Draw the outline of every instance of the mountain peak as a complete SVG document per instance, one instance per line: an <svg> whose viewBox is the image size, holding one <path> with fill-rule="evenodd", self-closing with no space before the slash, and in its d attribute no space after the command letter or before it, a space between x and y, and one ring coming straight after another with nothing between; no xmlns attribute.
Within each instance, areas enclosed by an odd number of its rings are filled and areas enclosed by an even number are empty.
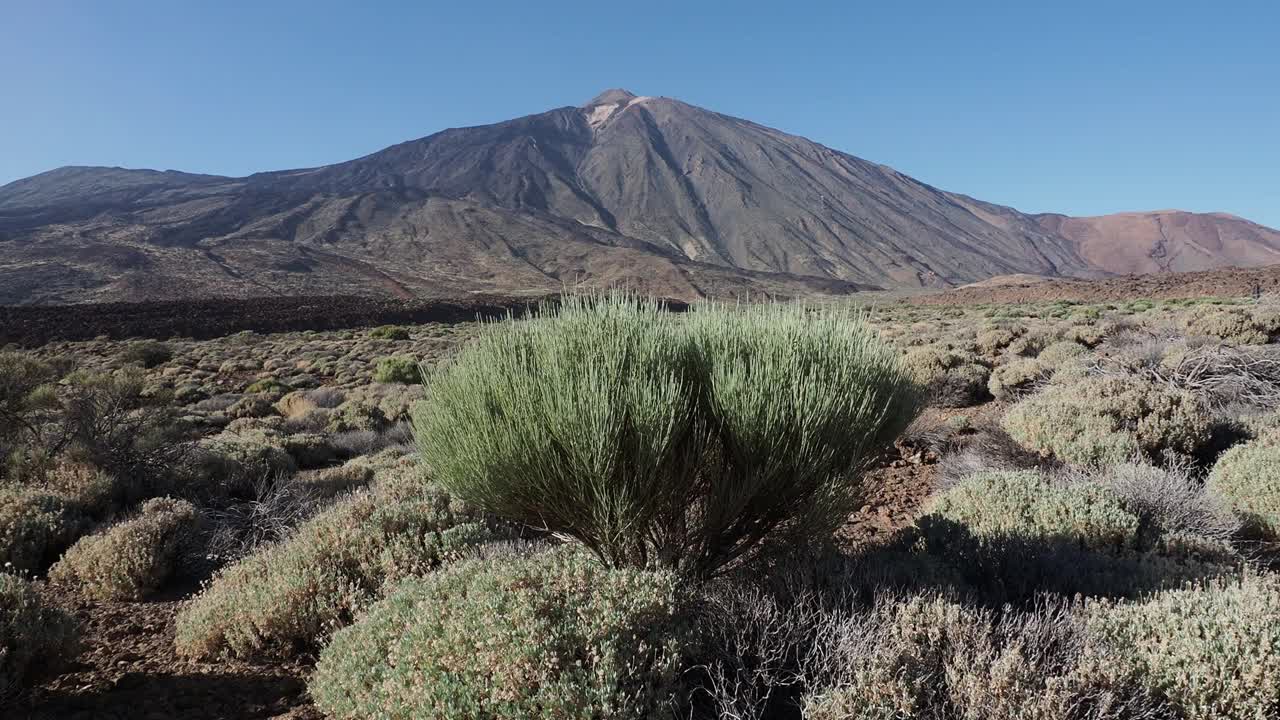
<svg viewBox="0 0 1280 720"><path fill-rule="evenodd" d="M588 108L594 106L626 103L636 98L636 95L627 90L619 88L606 89L583 106Z"/></svg>

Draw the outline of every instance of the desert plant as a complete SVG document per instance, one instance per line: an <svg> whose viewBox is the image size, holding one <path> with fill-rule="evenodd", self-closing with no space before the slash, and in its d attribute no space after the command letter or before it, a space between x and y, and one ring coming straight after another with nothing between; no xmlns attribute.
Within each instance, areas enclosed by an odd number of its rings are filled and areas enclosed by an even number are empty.
<svg viewBox="0 0 1280 720"><path fill-rule="evenodd" d="M484 563L471 560L427 577L406 581L395 593L369 610L358 623L337 633L322 654L309 688L320 709L340 720L424 716L450 720L646 718L662 710L678 679L683 642L676 596L677 578L669 572L603 568L581 552L562 549L531 558Z"/></svg>
<svg viewBox="0 0 1280 720"><path fill-rule="evenodd" d="M1206 490L1203 482L1187 464L1158 467L1139 462L1128 462L1117 465L1098 468L1079 482L1093 482L1103 486L1113 493L1125 509L1138 517L1141 523L1140 535L1144 545L1152 545L1159 537L1170 534L1188 534L1212 542L1226 543L1240 527L1240 522L1220 499Z"/></svg>
<svg viewBox="0 0 1280 720"><path fill-rule="evenodd" d="M410 339L410 335L407 329L399 326L391 325L385 325L374 328L369 331L369 337L374 339L393 340L406 340Z"/></svg>
<svg viewBox="0 0 1280 720"><path fill-rule="evenodd" d="M132 343L122 352L121 357L125 362L137 364L148 369L156 367L172 359L173 351L171 347L161 342L155 341L137 341Z"/></svg>
<svg viewBox="0 0 1280 720"><path fill-rule="evenodd" d="M1088 612L1088 632L1098 658L1099 671L1113 678L1134 680L1177 711L1177 716L1189 720L1212 720L1274 717L1280 710L1280 582L1275 575L1248 574L1235 580L1220 578L1161 593L1140 602L1098 603Z"/></svg>
<svg viewBox="0 0 1280 720"><path fill-rule="evenodd" d="M970 607L944 597L928 594L898 598L884 597L870 613L848 613L820 639L825 648L814 655L823 672L809 673L817 682L804 699L804 717L816 720L891 720L910 717L986 720L990 718L1017 718L1021 720L1138 720L1170 717L1166 708L1136 683L1099 673L1080 609L1067 603L1051 601L1025 611L993 611Z"/></svg>
<svg viewBox="0 0 1280 720"><path fill-rule="evenodd" d="M1088 482L1058 482L1032 471L979 472L929 500L923 510L926 522L934 516L962 525L975 536L1023 535L1037 537L1070 538L1087 546L1102 548L1133 546L1136 542L1139 518L1125 510L1115 494L1100 484Z"/></svg>
<svg viewBox="0 0 1280 720"><path fill-rule="evenodd" d="M60 422L61 406L54 383L66 373L67 367L61 364L47 362L25 353L3 352L0 356L0 479L10 476L22 480L31 475L40 475L42 461L58 453L72 439L65 424Z"/></svg>
<svg viewBox="0 0 1280 720"><path fill-rule="evenodd" d="M927 346L907 352L903 358L903 364L915 381L925 388L925 397L930 404L941 407L966 407L980 402L985 398L990 369L971 354L960 351L931 346Z"/></svg>
<svg viewBox="0 0 1280 720"><path fill-rule="evenodd" d="M77 632L73 619L64 612L47 606L32 583L14 575L0 572L0 710L11 699L34 681L52 673L73 657L77 644Z"/></svg>
<svg viewBox="0 0 1280 720"><path fill-rule="evenodd" d="M1244 516L1251 525L1271 539L1280 539L1280 431L1273 430L1256 439L1229 449L1216 462L1206 483L1208 489L1222 498L1237 512Z"/></svg>
<svg viewBox="0 0 1280 720"><path fill-rule="evenodd" d="M609 566L659 564L703 577L755 551L767 537L795 529L822 536L844 520L860 494L859 473L867 461L914 417L917 396L895 356L862 322L833 311L809 312L797 306L760 305L734 309L710 305L681 318L652 303L612 295L606 298L569 298L543 318L504 324L465 349L432 383L414 422L422 455L437 478L456 495L495 515L577 538Z"/></svg>
<svg viewBox="0 0 1280 720"><path fill-rule="evenodd" d="M1046 379L1051 372L1039 358L1020 358L997 366L991 371L988 383L988 391L996 400L1006 400L1016 398L1034 391L1037 384Z"/></svg>
<svg viewBox="0 0 1280 720"><path fill-rule="evenodd" d="M50 581L74 587L87 597L102 600L139 600L161 588L175 573L181 560L193 554L199 537L201 518L195 507L188 502L169 498L156 498L146 502L137 516L114 525L103 532L81 538L49 571Z"/></svg>
<svg viewBox="0 0 1280 720"><path fill-rule="evenodd" d="M1170 452L1192 457L1200 456L1212 443L1213 420L1204 401L1194 393L1138 376L1080 376L1052 383L1042 391L1018 402L1004 417L1004 426L1011 436L1029 449L1079 464L1113 464L1123 462L1140 453L1152 461L1164 461Z"/></svg>
<svg viewBox="0 0 1280 720"><path fill-rule="evenodd" d="M20 572L41 572L68 548L85 529L86 523L84 518L70 502L55 494L42 488L0 485L0 566Z"/></svg>
<svg viewBox="0 0 1280 720"><path fill-rule="evenodd" d="M422 371L416 361L412 358L404 356L392 356L380 360L375 367L373 378L378 383L392 383L410 385L419 384L423 381Z"/></svg>
<svg viewBox="0 0 1280 720"><path fill-rule="evenodd" d="M179 613L175 648L184 657L205 658L225 652L238 656L285 656L317 649L329 632L351 622L358 613L378 598L385 584L409 575L425 573L454 557L459 550L494 537L484 525L451 508L450 496L419 485L411 490L402 486L394 493L363 492L343 501L310 519L283 541L261 547L223 571Z"/></svg>

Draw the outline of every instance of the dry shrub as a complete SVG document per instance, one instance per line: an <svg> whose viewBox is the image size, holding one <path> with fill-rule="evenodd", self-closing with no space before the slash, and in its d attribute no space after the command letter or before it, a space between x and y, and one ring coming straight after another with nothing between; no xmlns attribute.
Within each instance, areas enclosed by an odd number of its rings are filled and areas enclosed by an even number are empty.
<svg viewBox="0 0 1280 720"><path fill-rule="evenodd" d="M1240 578L1212 580L1161 593L1140 602L1098 603L1089 609L1087 623L1090 642L1096 655L1098 672L1114 682L1136 682L1176 711L1176 717L1190 720L1273 718L1280 712L1280 580L1274 575L1247 574Z"/></svg>
<svg viewBox="0 0 1280 720"><path fill-rule="evenodd" d="M988 383L988 391L997 400L1008 400L1017 398L1035 391L1040 383L1045 381L1053 371L1037 358L1021 358L997 366L991 371Z"/></svg>
<svg viewBox="0 0 1280 720"><path fill-rule="evenodd" d="M1020 443L1029 449L1076 464L1117 464L1140 454L1153 461L1165 461L1170 453L1199 458L1210 448L1214 440L1212 416L1204 400L1193 392L1140 377L1093 375L1068 379L1059 378L1040 392L1018 402L1004 417L1004 428Z"/></svg>
<svg viewBox="0 0 1280 720"><path fill-rule="evenodd" d="M664 711L678 680L681 655L686 650L676 598L677 578L669 572L605 568L584 552L560 549L531 558L491 562L468 561L424 578L405 581L396 592L370 609L355 625L337 633L322 654L310 684L311 694L326 715L341 720L428 716L445 720L500 720L537 717L589 720L601 718L645 718Z"/></svg>
<svg viewBox="0 0 1280 720"><path fill-rule="evenodd" d="M86 519L74 506L61 496L40 488L0 484L0 566L8 570L23 572L42 572L68 548L87 527Z"/></svg>
<svg viewBox="0 0 1280 720"><path fill-rule="evenodd" d="M940 407L966 407L982 402L987 396L987 384L991 370L974 355L960 351L931 346L911 350L903 356L903 365L914 380L925 388L924 397L929 404Z"/></svg>
<svg viewBox="0 0 1280 720"><path fill-rule="evenodd" d="M1237 512L1244 516L1254 529L1259 530L1269 539L1280 539L1280 431L1273 430L1256 439L1229 449L1218 459L1207 480L1208 489L1222 498Z"/></svg>
<svg viewBox="0 0 1280 720"><path fill-rule="evenodd" d="M1236 345L1257 345L1269 343L1276 334L1276 330L1267 319L1257 318L1246 308L1222 308L1206 305L1194 307L1183 319L1186 331L1190 335L1211 336Z"/></svg>
<svg viewBox="0 0 1280 720"><path fill-rule="evenodd" d="M0 573L0 710L23 690L38 680L51 675L73 658L77 648L77 633L74 620L64 612L46 606L34 585L28 581L8 573Z"/></svg>
<svg viewBox="0 0 1280 720"><path fill-rule="evenodd" d="M145 502L138 516L114 525L102 532L82 538L50 569L50 581L75 587L87 597L100 600L141 600L159 589L177 572L180 563L194 554L200 535L202 518L194 506L185 501L168 498L157 498Z"/></svg>
<svg viewBox="0 0 1280 720"><path fill-rule="evenodd" d="M239 656L288 656L317 649L330 632L351 622L357 614L379 597L385 584L410 575L425 573L453 558L460 549L495 537L485 526L455 507L448 495L418 483L415 488L402 485L376 492L362 492L344 500L309 520L281 542L264 546L218 573L211 583L182 610L178 617L176 646L180 656L205 659L224 652Z"/></svg>

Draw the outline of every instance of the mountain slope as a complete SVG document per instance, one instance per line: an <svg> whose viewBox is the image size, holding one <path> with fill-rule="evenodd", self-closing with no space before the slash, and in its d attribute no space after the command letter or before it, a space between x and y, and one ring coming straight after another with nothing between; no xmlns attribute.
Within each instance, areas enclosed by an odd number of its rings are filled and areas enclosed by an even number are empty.
<svg viewBox="0 0 1280 720"><path fill-rule="evenodd" d="M1161 252L1199 263L1267 263L1280 245L1280 234L1225 215L1190 215L1158 223L1171 240L1153 241L1150 224L1027 214L928 186L893 170L785 133L673 100L610 90L588 103L480 127L451 129L337 165L232 178L116 168L62 168L0 187L0 304L331 292L426 296L489 292L547 292L571 283L617 284L680 298L733 295L842 293L869 287L950 286L1013 273L1088 277L1156 265ZM1168 235L1175 223L1195 230Z"/></svg>

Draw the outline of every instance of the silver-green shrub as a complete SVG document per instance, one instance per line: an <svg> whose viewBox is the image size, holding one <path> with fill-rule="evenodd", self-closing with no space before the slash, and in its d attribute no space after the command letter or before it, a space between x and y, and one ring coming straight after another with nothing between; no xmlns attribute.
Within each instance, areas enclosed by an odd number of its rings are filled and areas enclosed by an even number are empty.
<svg viewBox="0 0 1280 720"><path fill-rule="evenodd" d="M1098 548L1116 548L1134 545L1140 518L1124 509L1117 494L1100 484L1088 482L1054 482L1033 471L979 472L928 501L923 510L925 516L933 516L963 525L975 537L1014 535L1051 538L1069 538L1087 546Z"/></svg>
<svg viewBox="0 0 1280 720"><path fill-rule="evenodd" d="M1120 682L1132 678L1177 711L1177 716L1189 720L1248 720L1276 717L1280 712L1280 580L1273 574L1214 580L1160 593L1141 602L1097 603L1088 612L1088 630L1099 669Z"/></svg>
<svg viewBox="0 0 1280 720"><path fill-rule="evenodd" d="M681 317L649 302L614 296L603 298L567 297L558 309L540 318L502 324L464 350L445 370L436 372L414 422L424 460L441 483L458 496L495 515L574 537L611 566L657 564L702 577L758 549L768 537L795 530L819 536L833 531L859 499L861 469L916 415L916 390L894 354L863 322L834 310L812 311L789 305L706 306Z"/></svg>
<svg viewBox="0 0 1280 720"><path fill-rule="evenodd" d="M260 656L286 657L301 651L315 651L330 632L351 622L357 614L379 597L386 583L432 570L468 546L491 539L492 533L446 494L421 483L398 483L394 488L359 492L307 521L287 540L262 547L218 573L210 584L178 613L175 645L180 656L203 659L225 653L243 657Z"/></svg>
<svg viewBox="0 0 1280 720"><path fill-rule="evenodd" d="M1006 415L1003 423L1007 432L1024 447L1068 462L1085 465L1122 463L1140 454L1155 462L1165 461L1167 452L1194 457L1203 452L1212 441L1213 416L1203 399L1191 391L1177 388L1145 378L1126 375L1078 376L1052 383L1043 390L1015 404Z"/></svg>
<svg viewBox="0 0 1280 720"><path fill-rule="evenodd" d="M36 680L51 673L72 659L77 645L77 633L73 619L64 612L46 606L33 584L19 577L0 572L0 709L4 708L6 702Z"/></svg>
<svg viewBox="0 0 1280 720"><path fill-rule="evenodd" d="M1280 539L1280 430L1272 430L1253 440L1230 448L1218 459L1209 476L1206 485L1209 490L1225 500L1232 508L1272 539Z"/></svg>
<svg viewBox="0 0 1280 720"><path fill-rule="evenodd" d="M156 498L146 502L136 517L116 524L102 532L80 538L49 571L50 581L74 587L86 597L102 600L139 600L161 588L174 574L182 560L192 557L196 549L201 528L201 515L191 503L170 498Z"/></svg>
<svg viewBox="0 0 1280 720"><path fill-rule="evenodd" d="M322 653L309 689L319 708L336 720L425 717L443 720L636 719L659 716L679 677L681 657L686 644L676 601L678 579L669 571L605 568L581 550L560 549L538 556L500 561L466 561L427 577L407 581L348 628L338 632Z"/></svg>

